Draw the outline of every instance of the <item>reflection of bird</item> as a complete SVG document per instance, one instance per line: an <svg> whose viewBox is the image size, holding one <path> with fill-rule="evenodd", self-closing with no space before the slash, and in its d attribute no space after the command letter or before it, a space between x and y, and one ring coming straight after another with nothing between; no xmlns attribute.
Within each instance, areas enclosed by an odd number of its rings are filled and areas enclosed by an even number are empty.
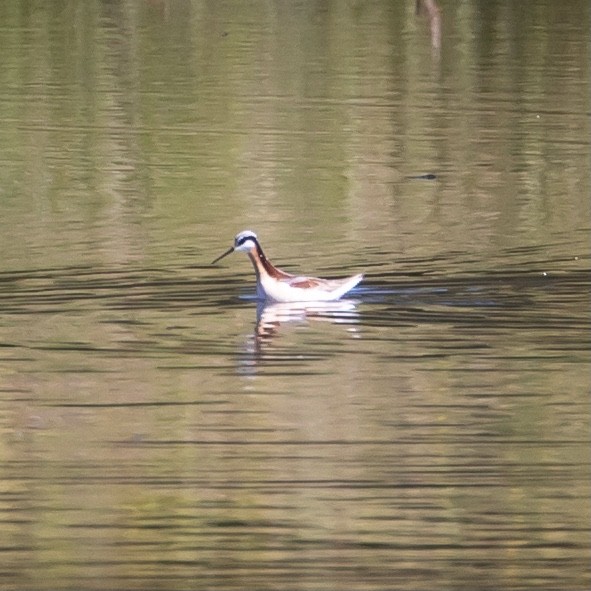
<svg viewBox="0 0 591 591"><path fill-rule="evenodd" d="M363 279L363 275L359 274L343 279L324 279L291 275L274 267L266 257L259 243L255 233L247 230L236 235L233 246L227 251L213 261L213 264L235 251L246 252L253 263L257 280L257 294L260 299L277 302L331 301L339 299L354 287Z"/></svg>

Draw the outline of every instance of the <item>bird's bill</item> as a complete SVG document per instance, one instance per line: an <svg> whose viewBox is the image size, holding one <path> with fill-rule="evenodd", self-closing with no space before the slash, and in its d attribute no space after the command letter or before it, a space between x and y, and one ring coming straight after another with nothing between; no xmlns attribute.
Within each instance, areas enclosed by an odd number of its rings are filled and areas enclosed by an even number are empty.
<svg viewBox="0 0 591 591"><path fill-rule="evenodd" d="M232 247L229 249L221 255L211 262L212 265L216 263L225 257L234 252L234 247Z"/></svg>

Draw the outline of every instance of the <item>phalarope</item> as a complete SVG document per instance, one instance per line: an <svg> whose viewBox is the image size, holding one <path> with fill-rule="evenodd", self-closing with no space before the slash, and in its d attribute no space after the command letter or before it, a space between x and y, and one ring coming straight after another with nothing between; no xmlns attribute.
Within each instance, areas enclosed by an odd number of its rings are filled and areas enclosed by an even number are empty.
<svg viewBox="0 0 591 591"><path fill-rule="evenodd" d="M342 279L325 279L292 275L274 267L266 257L254 232L247 230L236 235L233 246L214 260L212 265L233 252L246 252L251 260L255 270L257 282L257 297L268 301L279 302L299 302L332 301L339 299L353 288L363 279L363 275L359 274Z"/></svg>

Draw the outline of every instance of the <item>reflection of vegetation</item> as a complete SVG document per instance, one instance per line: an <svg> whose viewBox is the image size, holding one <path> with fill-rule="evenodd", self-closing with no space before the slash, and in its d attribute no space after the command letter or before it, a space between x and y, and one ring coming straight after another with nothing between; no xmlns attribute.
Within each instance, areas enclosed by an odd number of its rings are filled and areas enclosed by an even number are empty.
<svg viewBox="0 0 591 591"><path fill-rule="evenodd" d="M586 350L586 291L550 277L536 291L491 272L497 267L545 270L551 241L554 266L566 267L577 239L588 252L589 206L589 2L441 2L441 48L435 53L427 19L415 14L413 1L269 2L8 0L0 4L0 230L2 317L0 433L3 581L11 588L80 587L137 588L206 586L220 576L226 588L291 587L315 588L308 568L332 588L394 585L430 588L420 577L445 580L444 588L484 587L516 588L542 579L548 588L590 587L582 524L588 522L588 443ZM406 255L389 279L435 276L433 301L397 292L392 309L374 310L361 317L359 329L314 321L310 332L283 325L274 339L280 316L261 316L256 337L237 355L235 341L253 322L253 307L231 306L219 311L222 290L195 266L179 279L178 258L207 263L238 229L264 226L264 239L300 263L299 247L316 248L310 234L322 235L327 274L338 274L345 244L369 246L358 255L374 276L393 267L392 252ZM491 278L458 296L440 276L484 271ZM494 302L492 313L462 306L463 296ZM407 178L427 171L438 175L429 182Z"/></svg>
<svg viewBox="0 0 591 591"><path fill-rule="evenodd" d="M49 242L66 223L90 224L98 240L114 246L108 256L118 258L146 249L135 226L149 214L167 234L176 232L180 222L201 225L227 220L230 235L246 220L288 221L291 228L323 226L322 231L342 236L344 224L363 231L392 223L390 215L421 223L410 235L445 230L480 247L502 244L518 231L543 236L550 230L570 232L586 209L588 169L581 139L588 137L588 7L547 3L527 10L522 3L487 3L443 6L441 58L432 58L425 21L404 3L273 6L254 2L235 11L231 3L163 2L6 3L2 9L3 66L0 81L6 99L0 103L4 160L0 181L20 195L9 215L11 226L30 225L32 212L41 223L37 235L40 242ZM448 172L434 194L393 203L392 186L400 181L401 173L426 171ZM490 237L482 240L483 219ZM5 237L10 249L14 234Z"/></svg>

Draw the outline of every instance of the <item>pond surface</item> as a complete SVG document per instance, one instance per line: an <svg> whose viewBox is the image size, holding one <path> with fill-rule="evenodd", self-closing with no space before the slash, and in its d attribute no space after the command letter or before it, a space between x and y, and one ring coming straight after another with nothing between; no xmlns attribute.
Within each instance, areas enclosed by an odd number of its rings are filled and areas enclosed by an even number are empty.
<svg viewBox="0 0 591 591"><path fill-rule="evenodd" d="M440 23L415 12L414 2L98 2L5 2L1 9L0 116L0 570L3 590L211 589L402 590L588 590L591 585L591 416L589 396L591 379L590 12L588 2L440 2ZM364 272L367 278L343 301L315 306L265 306L256 301L253 270L240 253L210 265L246 227L256 231L271 261L292 272L331 277Z"/></svg>

